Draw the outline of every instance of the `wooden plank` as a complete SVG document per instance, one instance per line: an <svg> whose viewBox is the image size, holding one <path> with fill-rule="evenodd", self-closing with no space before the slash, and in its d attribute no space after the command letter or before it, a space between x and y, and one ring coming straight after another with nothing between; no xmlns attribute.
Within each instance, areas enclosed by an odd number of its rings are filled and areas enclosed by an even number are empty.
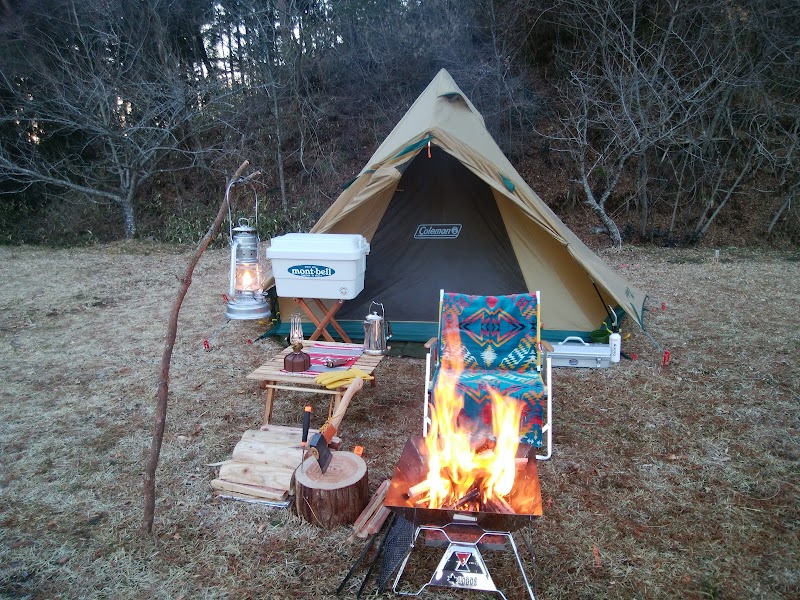
<svg viewBox="0 0 800 600"><path fill-rule="evenodd" d="M211 481L211 486L214 490L236 494L252 498L276 501L285 501L288 495L287 490L242 484L235 483L220 479L215 479Z"/></svg>
<svg viewBox="0 0 800 600"><path fill-rule="evenodd" d="M282 444L274 444L266 443L256 440L241 440L235 447L232 454L233 461L260 464L265 464L293 469L300 465L304 457L305 449L299 446L295 447Z"/></svg>
<svg viewBox="0 0 800 600"><path fill-rule="evenodd" d="M295 469L268 465L262 465L247 463L232 462L221 466L218 478L233 483L237 483L276 489L289 490L291 485L292 476Z"/></svg>
<svg viewBox="0 0 800 600"><path fill-rule="evenodd" d="M339 393L335 390L324 388L300 387L296 385L280 385L276 383L267 383L263 385L264 389L278 389L288 391L322 394L328 394L335 395Z"/></svg>
<svg viewBox="0 0 800 600"><path fill-rule="evenodd" d="M264 430L246 430L242 436L242 440L247 441L256 441L272 445L278 445L290 447L300 447L302 436L302 429L300 428L266 425ZM316 429L309 429L309 440L319 431ZM332 441L341 444L341 439L335 436Z"/></svg>
<svg viewBox="0 0 800 600"><path fill-rule="evenodd" d="M302 430L298 427L289 427L277 428L273 425L265 425L265 429L257 430L246 430L243 434L241 439L258 441L264 443L285 445L288 446L300 446L302 437ZM316 430L309 430L309 438L312 434L312 431L316 432Z"/></svg>

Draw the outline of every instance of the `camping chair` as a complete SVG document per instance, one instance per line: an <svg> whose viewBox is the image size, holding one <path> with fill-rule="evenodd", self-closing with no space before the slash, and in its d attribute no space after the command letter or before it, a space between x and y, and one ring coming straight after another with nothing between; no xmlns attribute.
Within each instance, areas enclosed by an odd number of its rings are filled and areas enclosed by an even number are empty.
<svg viewBox="0 0 800 600"><path fill-rule="evenodd" d="M549 459L552 453L552 394L550 357L546 361L546 383L542 377L540 306L540 293L499 296L476 296L442 291L440 297L438 337L425 344L430 350L426 357L425 403L422 435L426 436L430 425L429 403L436 405L435 391L437 380L442 370L442 362L460 356L464 366L456 384L457 393L464 397L464 409L461 415L490 426L492 416L490 387L496 392L524 403L520 430L521 441L546 450L535 458L542 460ZM448 331L459 334L448 336Z"/></svg>

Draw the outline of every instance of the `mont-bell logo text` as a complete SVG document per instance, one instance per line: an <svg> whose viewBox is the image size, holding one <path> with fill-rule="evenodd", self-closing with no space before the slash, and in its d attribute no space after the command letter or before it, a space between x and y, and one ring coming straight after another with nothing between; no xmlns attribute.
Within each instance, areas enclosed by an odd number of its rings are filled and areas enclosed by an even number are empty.
<svg viewBox="0 0 800 600"><path fill-rule="evenodd" d="M459 235L462 228L462 224L422 224L417 227L414 237L416 239L456 239Z"/></svg>
<svg viewBox="0 0 800 600"><path fill-rule="evenodd" d="M314 265L295 265L288 268L289 274L302 277L327 277L332 275L335 273L334 269L326 266Z"/></svg>

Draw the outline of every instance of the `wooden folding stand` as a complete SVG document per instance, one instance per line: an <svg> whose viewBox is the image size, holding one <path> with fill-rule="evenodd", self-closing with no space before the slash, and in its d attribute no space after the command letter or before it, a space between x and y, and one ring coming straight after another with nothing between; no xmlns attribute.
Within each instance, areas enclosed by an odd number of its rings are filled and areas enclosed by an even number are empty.
<svg viewBox="0 0 800 600"><path fill-rule="evenodd" d="M265 400L263 424L268 425L271 421L273 401L276 390L284 390L296 392L307 392L332 396L329 413L331 412L341 398L345 388L330 390L317 383L314 377L303 377L296 374L283 371L284 359L294 349L290 346L285 348L252 372L247 375L247 379L259 381L259 387L265 390ZM353 366L375 377L370 383L374 387L377 380L375 370L384 357L383 355L375 355L361 354ZM344 343L317 341L316 345L328 346L332 348L343 347ZM309 341L305 346L314 346L315 344Z"/></svg>
<svg viewBox="0 0 800 600"><path fill-rule="evenodd" d="M325 316L320 321L304 298L294 298L294 302L300 305L303 310L309 318L315 324L316 329L308 339L315 342L321 334L330 343L335 341L326 328L329 324L335 328L344 343L351 343L350 339L335 319L335 315L343 304L344 300L336 300L329 310L319 298L312 299Z"/></svg>

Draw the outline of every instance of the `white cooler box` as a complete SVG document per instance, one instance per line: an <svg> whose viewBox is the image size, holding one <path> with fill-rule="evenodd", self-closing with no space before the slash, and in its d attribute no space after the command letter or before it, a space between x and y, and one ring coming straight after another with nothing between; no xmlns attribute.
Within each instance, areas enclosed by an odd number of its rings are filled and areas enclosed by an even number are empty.
<svg viewBox="0 0 800 600"><path fill-rule="evenodd" d="M606 368L610 366L611 351L609 344L586 343L579 337L571 336L560 342L553 345L553 351L546 354L552 358L552 367L593 368Z"/></svg>
<svg viewBox="0 0 800 600"><path fill-rule="evenodd" d="M270 246L266 251L266 256L272 261L272 270L275 277L277 295L284 297L332 299L346 300L355 298L363 289L366 264L366 256L369 252L369 244L363 236L356 234L325 234L292 233L273 238Z"/></svg>

